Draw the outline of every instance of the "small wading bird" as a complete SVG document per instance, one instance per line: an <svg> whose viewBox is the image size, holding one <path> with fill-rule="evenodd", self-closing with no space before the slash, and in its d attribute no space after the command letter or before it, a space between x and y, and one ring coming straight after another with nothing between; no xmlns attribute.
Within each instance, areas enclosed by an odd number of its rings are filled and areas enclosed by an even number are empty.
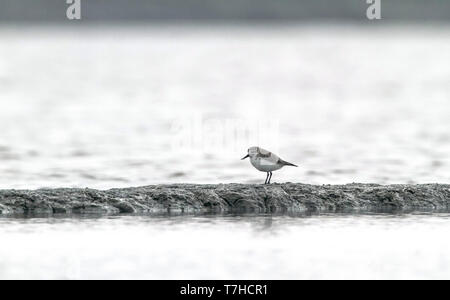
<svg viewBox="0 0 450 300"><path fill-rule="evenodd" d="M297 165L287 162L283 160L276 155L270 152L259 147L252 147L248 149L248 154L240 160L243 160L250 157L250 161L253 166L258 170L267 173L265 184L269 184L272 177L272 171L278 170L284 166L292 166L297 167Z"/></svg>

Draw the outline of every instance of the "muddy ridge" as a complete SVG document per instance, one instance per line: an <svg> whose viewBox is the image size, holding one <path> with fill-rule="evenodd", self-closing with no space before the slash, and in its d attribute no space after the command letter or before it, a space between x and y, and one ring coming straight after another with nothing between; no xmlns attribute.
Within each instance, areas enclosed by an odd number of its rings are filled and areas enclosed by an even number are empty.
<svg viewBox="0 0 450 300"><path fill-rule="evenodd" d="M26 214L30 213L71 214L100 213L110 214L123 213L137 213L174 211L189 212L231 212L235 211L256 212L334 211L353 210L392 209L400 210L407 209L447 209L450 203L450 185L444 184L398 185L353 184L341 185L312 185L296 183L286 183L269 185L257 184L186 184L156 185L140 187L101 190L74 188L70 189L64 188L29 190L0 190L0 214Z"/></svg>

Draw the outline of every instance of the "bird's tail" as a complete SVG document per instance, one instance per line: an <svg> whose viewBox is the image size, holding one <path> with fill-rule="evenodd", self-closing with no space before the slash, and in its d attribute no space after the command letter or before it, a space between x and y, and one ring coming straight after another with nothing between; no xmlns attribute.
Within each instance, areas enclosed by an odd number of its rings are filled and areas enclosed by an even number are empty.
<svg viewBox="0 0 450 300"><path fill-rule="evenodd" d="M284 161L282 160L283 165L290 166L299 167L297 165L290 163L286 161Z"/></svg>

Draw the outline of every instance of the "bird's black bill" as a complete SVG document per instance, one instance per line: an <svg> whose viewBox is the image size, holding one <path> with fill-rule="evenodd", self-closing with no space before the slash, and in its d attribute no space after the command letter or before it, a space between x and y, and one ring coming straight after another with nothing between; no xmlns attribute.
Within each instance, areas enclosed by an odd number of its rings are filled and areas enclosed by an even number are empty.
<svg viewBox="0 0 450 300"><path fill-rule="evenodd" d="M243 160L249 157L248 153L246 156L241 159L242 160Z"/></svg>

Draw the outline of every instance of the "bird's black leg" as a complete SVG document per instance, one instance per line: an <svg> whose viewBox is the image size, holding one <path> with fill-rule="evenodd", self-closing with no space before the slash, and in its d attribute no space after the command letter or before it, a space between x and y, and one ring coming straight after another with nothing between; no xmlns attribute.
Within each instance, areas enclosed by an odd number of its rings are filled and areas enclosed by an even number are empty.
<svg viewBox="0 0 450 300"><path fill-rule="evenodd" d="M272 172L269 172L268 175L270 173L270 178L269 176L268 184L270 184L270 181L272 177Z"/></svg>
<svg viewBox="0 0 450 300"><path fill-rule="evenodd" d="M265 179L265 183L266 185L269 177L269 172L267 172L266 181Z"/></svg>

